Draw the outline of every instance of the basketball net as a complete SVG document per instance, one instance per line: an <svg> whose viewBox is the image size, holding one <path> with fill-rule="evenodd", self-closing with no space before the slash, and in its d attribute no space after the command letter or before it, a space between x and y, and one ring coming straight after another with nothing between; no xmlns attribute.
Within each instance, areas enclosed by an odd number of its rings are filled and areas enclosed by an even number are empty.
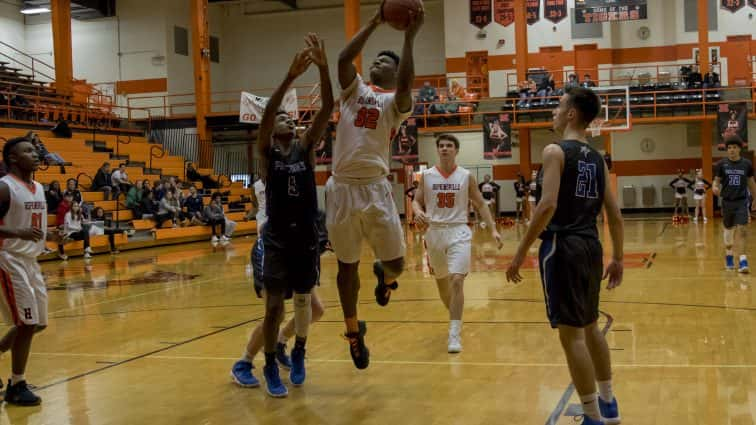
<svg viewBox="0 0 756 425"><path fill-rule="evenodd" d="M604 126L607 122L608 121L603 118L595 118L591 123L587 129L587 130L591 135L593 138L598 137L601 135L601 131Z"/></svg>

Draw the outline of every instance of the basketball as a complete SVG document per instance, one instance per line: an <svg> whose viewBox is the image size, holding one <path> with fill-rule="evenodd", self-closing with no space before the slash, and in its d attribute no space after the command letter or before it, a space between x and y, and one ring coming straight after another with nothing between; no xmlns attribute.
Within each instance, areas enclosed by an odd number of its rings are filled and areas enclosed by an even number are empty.
<svg viewBox="0 0 756 425"><path fill-rule="evenodd" d="M419 12L422 8L422 0L386 0L384 4L383 3L382 13L384 20L393 28L400 31L404 31L409 27L410 21L410 12L412 11Z"/></svg>

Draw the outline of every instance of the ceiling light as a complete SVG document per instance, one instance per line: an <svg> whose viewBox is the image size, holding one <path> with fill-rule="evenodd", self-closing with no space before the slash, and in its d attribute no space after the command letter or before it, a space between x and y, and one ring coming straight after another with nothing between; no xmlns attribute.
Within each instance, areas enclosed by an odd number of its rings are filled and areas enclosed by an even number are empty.
<svg viewBox="0 0 756 425"><path fill-rule="evenodd" d="M19 11L23 14L35 14L48 13L52 11L49 8L45 7L25 7Z"/></svg>

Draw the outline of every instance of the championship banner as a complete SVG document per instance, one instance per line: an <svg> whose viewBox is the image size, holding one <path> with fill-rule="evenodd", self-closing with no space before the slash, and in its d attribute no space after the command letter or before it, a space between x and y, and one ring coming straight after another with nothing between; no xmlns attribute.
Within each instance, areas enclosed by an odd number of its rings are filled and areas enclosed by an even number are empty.
<svg viewBox="0 0 756 425"><path fill-rule="evenodd" d="M541 0L526 0L526 8L527 24L532 25L540 20L540 4Z"/></svg>
<svg viewBox="0 0 756 425"><path fill-rule="evenodd" d="M414 161L418 159L418 146L417 142L418 138L418 131L416 119L417 118L411 117L401 124L397 133L392 142L392 159L405 162L410 161Z"/></svg>
<svg viewBox="0 0 756 425"><path fill-rule="evenodd" d="M510 114L499 114L497 115L485 115L483 121L484 159L510 158L512 155L511 130Z"/></svg>
<svg viewBox="0 0 756 425"><path fill-rule="evenodd" d="M514 10L514 0L494 0L494 21L499 24L505 27L511 25L514 21L515 17Z"/></svg>
<svg viewBox="0 0 756 425"><path fill-rule="evenodd" d="M544 0L544 17L548 20L554 23L558 23L566 17L567 17L567 4L566 0Z"/></svg>
<svg viewBox="0 0 756 425"><path fill-rule="evenodd" d="M623 21L647 19L647 0L576 0L575 7L575 24L596 23L614 21Z"/></svg>
<svg viewBox="0 0 756 425"><path fill-rule="evenodd" d="M336 132L336 128L334 123L329 123L328 127L320 141L314 146L315 154L316 164L330 164L332 161L332 147Z"/></svg>
<svg viewBox="0 0 756 425"><path fill-rule="evenodd" d="M491 0L470 0L470 23L480 29L482 29L491 22L492 9L491 4Z"/></svg>
<svg viewBox="0 0 756 425"><path fill-rule="evenodd" d="M745 142L747 142L747 131L748 127L747 114L747 105L744 101L740 103L724 104L719 104L718 119L718 131L720 138L718 146L719 150L725 150L724 141L725 138L732 135L737 135Z"/></svg>
<svg viewBox="0 0 756 425"><path fill-rule="evenodd" d="M730 11L732 13L734 13L745 6L746 0L721 0L721 4L720 8ZM752 2L755 0L749 0Z"/></svg>
<svg viewBox="0 0 756 425"><path fill-rule="evenodd" d="M253 94L245 92L241 92L240 110L239 121L242 123L252 123L259 124L269 99L270 98L257 96ZM282 101L281 108L287 112L293 119L298 119L298 106L296 89L293 88L287 91Z"/></svg>

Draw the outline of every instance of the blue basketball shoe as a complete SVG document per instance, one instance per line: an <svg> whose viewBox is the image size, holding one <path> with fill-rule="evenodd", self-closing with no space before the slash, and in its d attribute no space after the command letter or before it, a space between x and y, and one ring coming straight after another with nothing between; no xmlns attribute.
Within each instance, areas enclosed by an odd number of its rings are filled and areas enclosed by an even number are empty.
<svg viewBox="0 0 756 425"><path fill-rule="evenodd" d="M239 360L232 366L231 375L235 383L242 387L251 388L259 387L260 384L258 380L251 371L255 368L252 363L244 360Z"/></svg>

